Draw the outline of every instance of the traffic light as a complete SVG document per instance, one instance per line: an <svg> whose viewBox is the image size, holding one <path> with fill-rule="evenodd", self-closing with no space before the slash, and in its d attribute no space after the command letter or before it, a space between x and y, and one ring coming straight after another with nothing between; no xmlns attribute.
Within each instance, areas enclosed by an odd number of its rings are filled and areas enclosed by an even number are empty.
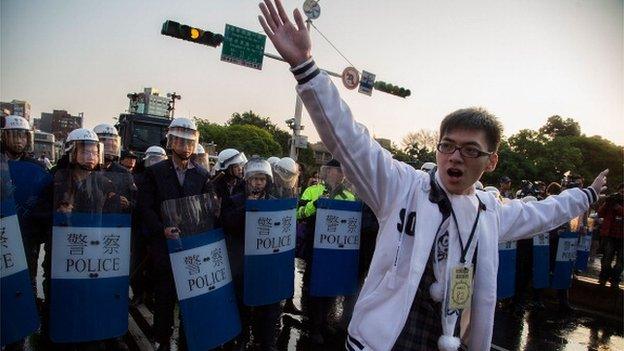
<svg viewBox="0 0 624 351"><path fill-rule="evenodd" d="M223 36L220 34L213 33L209 31L205 31L201 29L178 23L178 22L168 20L162 24L161 34L164 35L205 45L216 47L220 45L223 40Z"/></svg>
<svg viewBox="0 0 624 351"><path fill-rule="evenodd" d="M396 86L389 83L386 83L382 81L376 81L374 84L374 88L377 90L394 95L405 98L411 95L411 91L408 89L401 87Z"/></svg>

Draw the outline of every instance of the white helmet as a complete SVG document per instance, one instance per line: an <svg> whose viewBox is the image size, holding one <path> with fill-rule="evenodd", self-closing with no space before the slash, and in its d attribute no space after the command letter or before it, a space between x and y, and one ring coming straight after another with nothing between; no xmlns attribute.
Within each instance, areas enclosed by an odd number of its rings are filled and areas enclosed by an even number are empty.
<svg viewBox="0 0 624 351"><path fill-rule="evenodd" d="M239 164L243 164L247 162L247 159L244 153L240 152L237 150L232 148L228 148L221 151L218 155L218 161L215 167L218 170L225 170L231 165Z"/></svg>
<svg viewBox="0 0 624 351"><path fill-rule="evenodd" d="M274 172L278 175L283 179L289 179L298 175L298 166L296 162L292 158L288 157L284 157L277 162L274 166Z"/></svg>
<svg viewBox="0 0 624 351"><path fill-rule="evenodd" d="M99 140L98 136L91 130L84 128L79 128L74 130L69 133L66 142L68 146L66 150L69 154L70 163L77 163L77 153L78 151L76 145L82 144L83 145L88 145L93 144L97 145L98 159L98 164L102 162L103 158L103 147Z"/></svg>
<svg viewBox="0 0 624 351"><path fill-rule="evenodd" d="M146 151L143 159L144 161L144 167L148 167L168 158L165 151L162 147L158 146L150 146Z"/></svg>
<svg viewBox="0 0 624 351"><path fill-rule="evenodd" d="M32 152L34 147L34 134L31 129L28 121L23 117L16 115L10 115L5 118L5 124L2 130L2 143L15 153ZM26 136L26 145L21 144L21 139Z"/></svg>
<svg viewBox="0 0 624 351"><path fill-rule="evenodd" d="M166 136L167 138L167 148L172 150L173 146L173 138L179 138L189 140L195 142L195 147L198 142L199 136L195 122L192 119L181 117L173 119L170 125ZM195 153L194 152L194 147L193 150L191 153Z"/></svg>
<svg viewBox="0 0 624 351"><path fill-rule="evenodd" d="M262 158L258 157L254 157L248 161L245 165L244 170L244 177L246 180L250 177L256 174L264 174L268 176L270 181L272 182L273 178L271 166L268 161Z"/></svg>
<svg viewBox="0 0 624 351"><path fill-rule="evenodd" d="M271 166L276 166L274 165L280 161L280 158L275 156L272 156L267 159L267 160Z"/></svg>
<svg viewBox="0 0 624 351"><path fill-rule="evenodd" d="M158 146L151 146L145 151L145 155L144 160L150 156L158 156L165 157L167 156L165 151L162 147Z"/></svg>
<svg viewBox="0 0 624 351"><path fill-rule="evenodd" d="M195 154L200 155L200 154L204 154L206 153L204 147L200 144L198 143L195 150Z"/></svg>
<svg viewBox="0 0 624 351"><path fill-rule="evenodd" d="M121 141L116 128L110 124L104 123L98 125L94 127L93 131L97 134L98 138L104 143L104 152L106 156L119 157L121 152L120 141Z"/></svg>
<svg viewBox="0 0 624 351"><path fill-rule="evenodd" d="M480 190L484 190L484 186L483 185L480 181L476 181L474 185L475 185L475 189Z"/></svg>
<svg viewBox="0 0 624 351"><path fill-rule="evenodd" d="M30 131L31 130L29 122L23 117L22 116L14 115L10 115L5 118L5 124L3 128L5 130L26 130Z"/></svg>
<svg viewBox="0 0 624 351"><path fill-rule="evenodd" d="M93 130L98 136L99 137L119 137L117 129L113 126L109 124L105 123L97 125L93 129Z"/></svg>
<svg viewBox="0 0 624 351"><path fill-rule="evenodd" d="M435 166L436 168L436 163L432 162L426 162L421 166L421 170L427 172L431 171Z"/></svg>
<svg viewBox="0 0 624 351"><path fill-rule="evenodd" d="M167 135L168 136L170 135L185 139L193 140L197 140L198 136L198 133L196 125L194 121L188 118L180 117L173 119L169 127Z"/></svg>
<svg viewBox="0 0 624 351"><path fill-rule="evenodd" d="M99 142L99 139L96 133L95 133L91 130L84 128L80 128L72 130L69 134L66 141L69 142L82 141L86 141Z"/></svg>

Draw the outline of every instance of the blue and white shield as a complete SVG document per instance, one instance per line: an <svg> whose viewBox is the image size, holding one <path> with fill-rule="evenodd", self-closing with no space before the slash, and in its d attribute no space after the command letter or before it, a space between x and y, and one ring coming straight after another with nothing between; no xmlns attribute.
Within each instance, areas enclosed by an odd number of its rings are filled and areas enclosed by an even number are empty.
<svg viewBox="0 0 624 351"><path fill-rule="evenodd" d="M32 162L24 161L9 160L8 162L11 179L17 191L13 195L18 207L17 211L19 215L27 215L29 211L33 209L36 204L39 200L44 188L48 186L52 181L52 176L43 167Z"/></svg>
<svg viewBox="0 0 624 351"><path fill-rule="evenodd" d="M515 293L516 258L517 252L516 248L517 244L514 240L507 242L499 243L499 262L497 278L497 299L502 299L512 297Z"/></svg>
<svg viewBox="0 0 624 351"><path fill-rule="evenodd" d="M244 275L244 287L243 302L249 306L255 306L271 304L292 297L294 293L294 265L296 238L296 211L297 199L277 199L273 200L246 200Z"/></svg>
<svg viewBox="0 0 624 351"><path fill-rule="evenodd" d="M560 231L559 235L556 259L553 276L551 283L551 288L558 289L566 289L570 288L572 279L572 274L576 257L578 238L578 233L567 230L565 231Z"/></svg>
<svg viewBox="0 0 624 351"><path fill-rule="evenodd" d="M166 226L178 228L181 239L167 239L168 250L181 313L188 350L205 350L214 348L232 339L241 332L241 327L224 236L222 229L213 229L214 217L210 211L210 197L206 194L178 199L168 200L163 203L162 210Z"/></svg>
<svg viewBox="0 0 624 351"><path fill-rule="evenodd" d="M317 200L317 208L312 259L312 268L310 280L310 296L330 297L356 294L358 286L358 268L361 227L362 203L358 201L347 201L322 198Z"/></svg>
<svg viewBox="0 0 624 351"><path fill-rule="evenodd" d="M126 333L128 328L128 299L131 228L130 199L122 198L117 194L126 190L118 188L120 184L127 184L129 175L119 174L113 177L96 172L79 175L71 172L58 172L55 176L55 189L50 292L50 337L52 341L61 343L100 340L120 336Z"/></svg>
<svg viewBox="0 0 624 351"><path fill-rule="evenodd" d="M0 166L0 267L0 316L1 322L0 347L22 339L35 331L39 325L39 320L26 259L24 248L13 195L14 188L9 175L7 163L3 160Z"/></svg>
<svg viewBox="0 0 624 351"><path fill-rule="evenodd" d="M550 271L549 233L548 232L542 233L533 237L533 275L532 280L533 288L538 289L549 287L550 283L549 271Z"/></svg>
<svg viewBox="0 0 624 351"><path fill-rule="evenodd" d="M588 267L588 263L589 255L591 247L592 239L592 232L589 232L585 235L581 235L579 239L576 258L575 263L575 269L582 271L586 271Z"/></svg>

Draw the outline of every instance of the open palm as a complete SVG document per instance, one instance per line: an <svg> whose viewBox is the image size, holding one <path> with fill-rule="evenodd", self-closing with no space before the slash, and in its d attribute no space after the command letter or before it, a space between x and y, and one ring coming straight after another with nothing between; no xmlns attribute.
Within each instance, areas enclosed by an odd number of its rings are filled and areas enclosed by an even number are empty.
<svg viewBox="0 0 624 351"><path fill-rule="evenodd" d="M289 19L280 0L275 0L275 7L271 0L264 0L264 3L258 4L264 16L258 16L261 25L269 38L284 60L286 60L291 66L295 66L311 57L311 43L309 34L299 10L296 8L293 14L297 27Z"/></svg>

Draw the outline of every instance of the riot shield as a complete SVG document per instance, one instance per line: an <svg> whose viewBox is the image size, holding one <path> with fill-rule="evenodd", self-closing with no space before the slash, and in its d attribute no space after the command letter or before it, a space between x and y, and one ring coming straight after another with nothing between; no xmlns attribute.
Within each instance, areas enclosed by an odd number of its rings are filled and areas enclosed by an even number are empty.
<svg viewBox="0 0 624 351"><path fill-rule="evenodd" d="M254 306L272 304L292 297L294 293L294 265L296 238L296 198L282 198L284 199L246 200L244 262L244 291L243 300L246 306Z"/></svg>
<svg viewBox="0 0 624 351"><path fill-rule="evenodd" d="M32 333L38 328L39 320L25 253L14 198L14 191L15 187L11 180L8 164L4 157L0 155L0 283L0 305L1 311L0 316L1 322L0 347L22 339Z"/></svg>
<svg viewBox="0 0 624 351"><path fill-rule="evenodd" d="M588 263L592 241L592 239L594 228L594 218L588 218L588 226L586 234L580 236L578 244L577 253L575 263L575 269L581 271L586 271L588 267Z"/></svg>
<svg viewBox="0 0 624 351"><path fill-rule="evenodd" d="M50 338L56 342L80 342L105 339L124 335L128 328L128 302L131 229L131 198L127 198L132 192L124 188L131 184L130 174L93 172L74 169L57 171L54 180L54 207L50 295Z"/></svg>
<svg viewBox="0 0 624 351"><path fill-rule="evenodd" d="M556 289L566 289L570 288L572 279L572 274L576 257L578 238L578 233L574 232L569 229L563 229L558 232L559 237L558 241L556 257L551 284L551 288Z"/></svg>
<svg viewBox="0 0 624 351"><path fill-rule="evenodd" d="M501 299L511 297L515 294L516 257L516 249L517 243L514 241L499 243L499 247L498 251L499 257L499 261L497 279L497 299Z"/></svg>
<svg viewBox="0 0 624 351"><path fill-rule="evenodd" d="M533 275L532 280L533 288L538 289L549 287L550 257L549 238L549 234L547 231L546 233L542 233L533 237Z"/></svg>
<svg viewBox="0 0 624 351"><path fill-rule="evenodd" d="M362 203L358 201L348 201L319 198L316 203L317 208L310 282L310 296L329 297L356 294L358 286L358 265L361 227Z"/></svg>
<svg viewBox="0 0 624 351"><path fill-rule="evenodd" d="M224 235L222 229L215 229L216 200L209 194L203 194L194 196L164 201L161 209L165 226L176 228L180 239L168 239L167 243L187 344L189 350L204 350L213 348L230 340L240 333L241 327L234 291Z"/></svg>

